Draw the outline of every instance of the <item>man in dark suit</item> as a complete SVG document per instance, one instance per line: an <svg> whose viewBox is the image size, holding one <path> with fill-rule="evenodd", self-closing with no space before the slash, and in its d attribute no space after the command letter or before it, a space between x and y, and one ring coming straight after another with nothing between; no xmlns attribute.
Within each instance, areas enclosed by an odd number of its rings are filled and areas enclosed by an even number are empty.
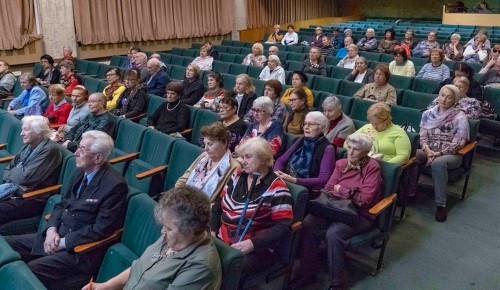
<svg viewBox="0 0 500 290"><path fill-rule="evenodd" d="M107 248L104 246L95 248L83 253L77 253L73 250L75 246L101 240L110 236L117 230L122 228L126 211L126 204L128 188L126 183L122 176L112 168L106 161L113 147L113 141L106 133L93 130L84 133L78 149L75 153L77 169L71 179L71 187L66 191L62 193L62 200L55 205L46 227L38 233L6 237L13 249L20 253L22 258L33 272L48 289L79 289L88 282L91 276L96 276Z"/></svg>
<svg viewBox="0 0 500 290"><path fill-rule="evenodd" d="M159 96L163 96L165 93L166 86L170 81L169 77L166 72L161 69L161 62L155 58L151 58L147 63L147 68L149 72L150 76L146 81L147 87L147 93L152 94Z"/></svg>

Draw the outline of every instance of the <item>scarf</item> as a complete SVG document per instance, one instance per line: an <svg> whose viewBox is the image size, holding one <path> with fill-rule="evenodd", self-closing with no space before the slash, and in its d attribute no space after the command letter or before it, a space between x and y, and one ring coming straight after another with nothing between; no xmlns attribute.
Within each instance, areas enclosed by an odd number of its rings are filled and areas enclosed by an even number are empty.
<svg viewBox="0 0 500 290"><path fill-rule="evenodd" d="M33 87L26 89L26 94L23 99L23 107L27 107L29 103L30 98Z"/></svg>
<svg viewBox="0 0 500 290"><path fill-rule="evenodd" d="M218 184L221 179L224 178L224 174L228 171L231 165L230 158L231 151L230 153L229 149L223 156L217 165L210 170L208 170L208 163L211 161L208 155L203 156L195 167L190 173L187 180L186 184L197 188L201 190L210 198L214 194Z"/></svg>
<svg viewBox="0 0 500 290"><path fill-rule="evenodd" d="M428 130L434 129L444 124L452 121L461 110L455 107L453 107L445 111L446 112L439 113L439 105L437 105L432 108L422 115L422 119L421 121L420 128Z"/></svg>
<svg viewBox="0 0 500 290"><path fill-rule="evenodd" d="M303 137L302 147L297 150L291 157L289 163L289 171L291 176L301 178L309 178L309 172L316 143L325 137L321 135L313 138L307 137Z"/></svg>
<svg viewBox="0 0 500 290"><path fill-rule="evenodd" d="M105 87L104 91L104 95L107 97L108 101L112 100L113 98L113 93L123 85L121 83L117 83L115 84L111 84L106 87Z"/></svg>
<svg viewBox="0 0 500 290"><path fill-rule="evenodd" d="M355 165L350 162L348 158L348 162L347 165L342 171L342 173L346 173L347 171L352 170L361 171L368 163L370 159L370 157L368 156L366 156L361 159L360 159L359 163Z"/></svg>

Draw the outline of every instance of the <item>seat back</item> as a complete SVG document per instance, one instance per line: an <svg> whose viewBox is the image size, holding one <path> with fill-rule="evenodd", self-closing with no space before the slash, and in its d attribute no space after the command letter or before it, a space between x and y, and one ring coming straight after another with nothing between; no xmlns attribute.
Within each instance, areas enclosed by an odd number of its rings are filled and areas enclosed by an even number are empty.
<svg viewBox="0 0 500 290"><path fill-rule="evenodd" d="M98 89L100 80L98 79L87 76L84 76L83 84L90 94L98 92Z"/></svg>
<svg viewBox="0 0 500 290"><path fill-rule="evenodd" d="M148 102L148 106L145 118L141 119L140 124L142 125L146 125L147 121L147 118L151 117L161 105L162 103L166 102L166 98L150 94L149 93Z"/></svg>
<svg viewBox="0 0 500 290"><path fill-rule="evenodd" d="M171 156L168 164L170 164L169 168L168 168L164 186L164 190L168 190L174 187L179 177L181 177L189 167L196 158L202 153L203 149L200 147L189 143L185 141L181 140L176 142L173 147Z"/></svg>
<svg viewBox="0 0 500 290"><path fill-rule="evenodd" d="M144 134L143 141L141 145L140 158L143 161L154 166L158 166L168 164L168 162L173 145L178 139L175 138L156 130L147 130Z"/></svg>
<svg viewBox="0 0 500 290"><path fill-rule="evenodd" d="M285 144L284 145L287 151L293 144L293 143L301 137L301 135L298 135L290 133L284 133L285 140L284 141Z"/></svg>
<svg viewBox="0 0 500 290"><path fill-rule="evenodd" d="M232 64L230 63L219 61L214 60L213 63L212 68L213 66L213 71L216 71L220 73L230 73L231 66Z"/></svg>
<svg viewBox="0 0 500 290"><path fill-rule="evenodd" d="M380 169L382 177L382 185L381 198L388 197L393 193L397 193L398 189L399 181L401 173L401 167L399 164L382 161L379 161ZM381 232L389 232L391 225L391 220L393 213L391 210L386 210L380 214L377 218L376 222L378 227Z"/></svg>
<svg viewBox="0 0 500 290"><path fill-rule="evenodd" d="M374 104L374 102L366 100L355 98L353 104L351 111L349 115L352 119L354 119L364 121L368 121L367 116L367 112L370 106Z"/></svg>
<svg viewBox="0 0 500 290"><path fill-rule="evenodd" d="M339 94L347 96L354 96L354 95L358 90L364 86L364 84L352 82L351 81L343 80L341 83Z"/></svg>
<svg viewBox="0 0 500 290"><path fill-rule="evenodd" d="M233 63L230 68L229 73L233 75L246 74L249 66L246 65Z"/></svg>
<svg viewBox="0 0 500 290"><path fill-rule="evenodd" d="M245 255L240 251L226 244L221 240L217 238L213 238L213 240L217 249L221 263L222 269L222 273L221 290L237 290L242 271L245 263Z"/></svg>
<svg viewBox="0 0 500 290"><path fill-rule="evenodd" d="M311 88L311 89L325 92L332 94L338 94L340 87L341 81L339 80L321 76L316 76L314 83L314 84Z"/></svg>
<svg viewBox="0 0 500 290"><path fill-rule="evenodd" d="M436 99L437 95L425 93L417 92L410 90L405 90L401 104L401 106L406 107L417 109L422 110L420 109L425 109Z"/></svg>
<svg viewBox="0 0 500 290"><path fill-rule="evenodd" d="M414 78L412 89L414 91L418 92L431 94L435 91L436 91L440 84L440 81L436 80L418 78Z"/></svg>
<svg viewBox="0 0 500 290"><path fill-rule="evenodd" d="M133 122L129 120L125 120L120 122L115 139L115 144L114 149L118 149L126 153L138 152L141 148L142 141L145 133L148 129L145 127Z"/></svg>
<svg viewBox="0 0 500 290"><path fill-rule="evenodd" d="M209 125L220 120L220 115L214 112L207 110L198 110L197 114L192 127L191 139L190 142L195 145L198 146L200 145L200 140L202 137L200 132L202 127L208 125Z"/></svg>
<svg viewBox="0 0 500 290"><path fill-rule="evenodd" d="M413 82L414 77L410 77L397 75L392 74L389 79L388 83L394 87L398 89L408 90L412 88Z"/></svg>
<svg viewBox="0 0 500 290"><path fill-rule="evenodd" d="M12 289L35 290L40 290L47 289L41 282L33 273L23 261L16 261L5 265L0 268L0 281L2 281L2 289Z"/></svg>
<svg viewBox="0 0 500 290"><path fill-rule="evenodd" d="M422 117L422 113L421 111L416 109L394 105L392 106L391 107L391 112L393 119L393 123L399 125L408 124L412 126L415 130L417 132L419 132L420 128L420 122Z"/></svg>
<svg viewBox="0 0 500 290"><path fill-rule="evenodd" d="M171 68L170 75L171 79L175 80L182 81L185 79L185 74L186 68L182 66L182 64L180 65L172 65Z"/></svg>
<svg viewBox="0 0 500 290"><path fill-rule="evenodd" d="M335 66L332 67L331 77L335 79L343 79L347 76L352 72L352 69L351 69Z"/></svg>

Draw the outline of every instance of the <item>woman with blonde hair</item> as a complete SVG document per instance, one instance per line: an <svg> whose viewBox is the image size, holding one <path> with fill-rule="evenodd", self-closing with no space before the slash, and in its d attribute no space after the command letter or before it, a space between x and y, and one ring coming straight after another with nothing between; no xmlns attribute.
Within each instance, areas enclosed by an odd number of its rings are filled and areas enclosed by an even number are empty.
<svg viewBox="0 0 500 290"><path fill-rule="evenodd" d="M243 61L244 66L245 65L250 65L254 66L263 67L267 60L266 56L264 54L264 48L262 44L260 43L255 43L252 47L252 53L248 54Z"/></svg>

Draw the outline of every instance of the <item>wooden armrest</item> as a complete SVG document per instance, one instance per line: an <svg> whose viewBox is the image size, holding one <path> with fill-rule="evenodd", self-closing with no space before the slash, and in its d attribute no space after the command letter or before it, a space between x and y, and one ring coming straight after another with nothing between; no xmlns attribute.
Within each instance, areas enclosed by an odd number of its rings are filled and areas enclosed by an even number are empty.
<svg viewBox="0 0 500 290"><path fill-rule="evenodd" d="M301 229L302 227L302 222L297 222L293 223L291 227L293 232L295 232Z"/></svg>
<svg viewBox="0 0 500 290"><path fill-rule="evenodd" d="M416 160L416 157L413 157L409 159L406 163L402 165L402 170L406 170L404 169L408 168L414 164L415 164Z"/></svg>
<svg viewBox="0 0 500 290"><path fill-rule="evenodd" d="M477 144L477 141L475 141L473 142L468 144L462 148L458 151L458 154L462 155L466 155L467 154L475 148Z"/></svg>
<svg viewBox="0 0 500 290"><path fill-rule="evenodd" d="M7 163L14 159L16 157L14 156L6 156L8 157L4 157L0 158L0 163Z"/></svg>
<svg viewBox="0 0 500 290"><path fill-rule="evenodd" d="M22 197L23 199L27 199L37 197L44 195L51 194L60 191L62 185L56 185L52 186L37 190L23 194Z"/></svg>
<svg viewBox="0 0 500 290"><path fill-rule="evenodd" d="M123 229L118 229L120 230L115 231L112 235L102 240L101 240L80 245L77 246L73 249L75 253L82 253L99 246L101 246L108 243L119 239L120 238L123 231Z"/></svg>
<svg viewBox="0 0 500 290"><path fill-rule="evenodd" d="M2 150L6 148L7 144L5 143L1 144L0 145L0 150Z"/></svg>
<svg viewBox="0 0 500 290"><path fill-rule="evenodd" d="M62 126L66 126L63 124L52 124L48 126L52 129L58 129Z"/></svg>
<svg viewBox="0 0 500 290"><path fill-rule="evenodd" d="M160 166L144 172L140 173L136 175L136 178L140 180L145 178L148 177L152 176L161 172L165 170L168 166L169 165L163 165L165 166Z"/></svg>
<svg viewBox="0 0 500 290"><path fill-rule="evenodd" d="M0 101L4 102L9 101L11 101L15 99L12 97L8 97L0 99Z"/></svg>
<svg viewBox="0 0 500 290"><path fill-rule="evenodd" d="M50 212L48 215L47 213L44 217L44 218L47 222L50 218L51 216Z"/></svg>
<svg viewBox="0 0 500 290"><path fill-rule="evenodd" d="M128 119L132 121L136 121L141 119L147 115L146 113L143 113L134 117L128 118Z"/></svg>
<svg viewBox="0 0 500 290"><path fill-rule="evenodd" d="M179 133L183 136L185 136L191 133L192 131L192 129L186 129L181 132Z"/></svg>
<svg viewBox="0 0 500 290"><path fill-rule="evenodd" d="M136 159L138 158L140 154L139 152L134 152L136 153L125 154L125 155L114 158L108 161L110 164L114 164L122 162L126 162L131 160Z"/></svg>
<svg viewBox="0 0 500 290"><path fill-rule="evenodd" d="M397 195L398 194L394 193L389 196L384 198L371 208L370 207L369 213L373 215L377 215L383 210L393 203L396 199Z"/></svg>

